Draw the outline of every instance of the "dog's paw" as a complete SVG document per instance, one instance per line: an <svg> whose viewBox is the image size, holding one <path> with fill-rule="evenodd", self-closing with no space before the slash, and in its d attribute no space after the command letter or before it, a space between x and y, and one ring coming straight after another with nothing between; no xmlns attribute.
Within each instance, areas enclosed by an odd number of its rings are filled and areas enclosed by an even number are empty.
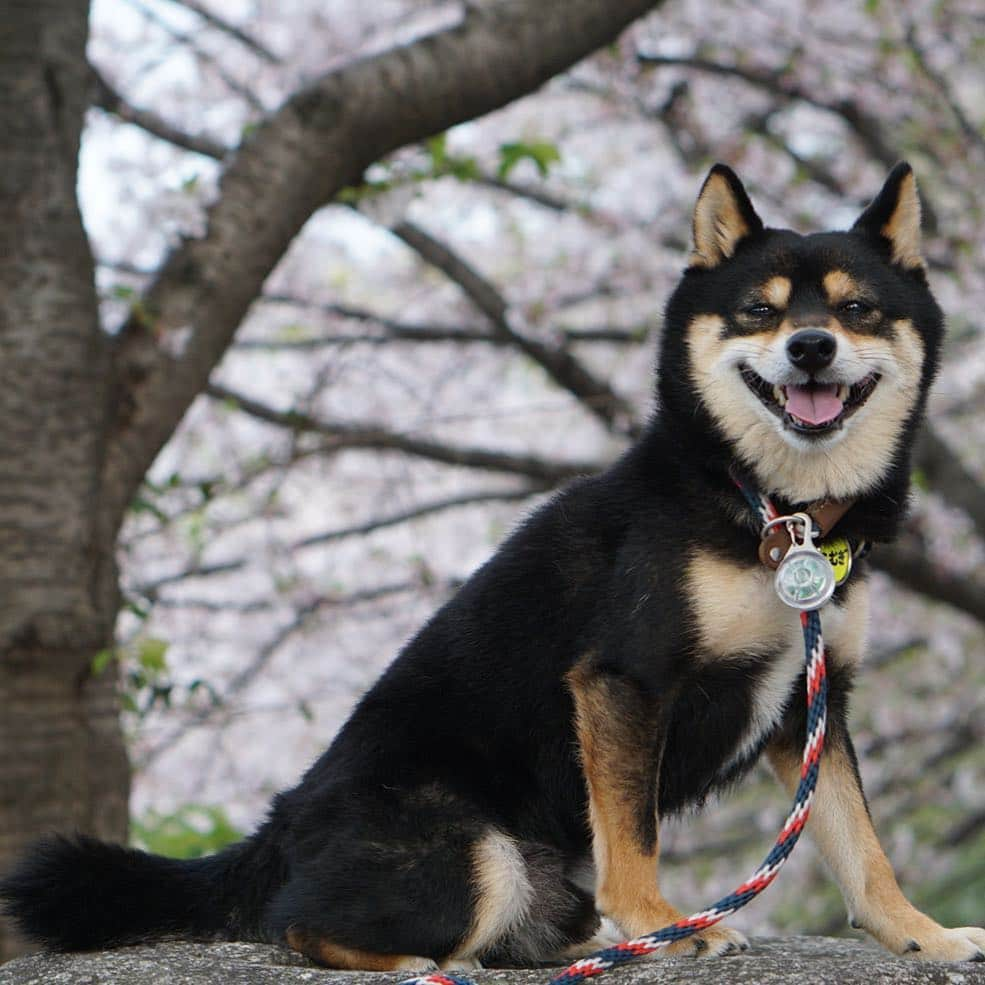
<svg viewBox="0 0 985 985"><path fill-rule="evenodd" d="M452 957L440 963L440 970L448 972L469 972L478 970L482 970L483 966L475 957Z"/></svg>
<svg viewBox="0 0 985 985"><path fill-rule="evenodd" d="M695 957L700 958L732 955L748 950L750 946L748 939L740 932L721 925L717 925L660 949L654 956L681 957Z"/></svg>
<svg viewBox="0 0 985 985"><path fill-rule="evenodd" d="M985 961L985 929L973 927L948 929L913 908L881 920L875 915L852 921L853 925L867 931L889 950L895 953L915 960L956 962L967 961Z"/></svg>
<svg viewBox="0 0 985 985"><path fill-rule="evenodd" d="M921 960L954 962L969 961L985 962L985 928L967 927L950 929L938 926L930 930L909 939L901 952L906 956Z"/></svg>
<svg viewBox="0 0 985 985"><path fill-rule="evenodd" d="M556 960L561 962L577 960L613 946L623 941L626 937L608 917L602 917L599 927L592 937L584 941L569 946L551 956L551 960Z"/></svg>
<svg viewBox="0 0 985 985"><path fill-rule="evenodd" d="M392 970L401 972L430 973L439 969L438 964L432 959L420 956L407 956L399 959L393 966Z"/></svg>

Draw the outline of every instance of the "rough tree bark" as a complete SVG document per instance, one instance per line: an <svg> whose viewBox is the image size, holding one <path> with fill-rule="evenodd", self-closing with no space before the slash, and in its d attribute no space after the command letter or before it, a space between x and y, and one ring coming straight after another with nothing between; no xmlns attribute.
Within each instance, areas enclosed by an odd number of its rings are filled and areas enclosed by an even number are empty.
<svg viewBox="0 0 985 985"><path fill-rule="evenodd" d="M0 599L0 863L44 828L81 829L116 838L126 835L128 772L111 675L94 679L88 671L94 654L110 643L117 606L112 526L99 500L109 423L109 350L99 328L92 259L75 198L77 150L85 113L87 0L27 0L7 7L0 39L0 130L4 135L0 184L3 218L0 254ZM17 947L0 929L0 955Z"/></svg>
<svg viewBox="0 0 985 985"><path fill-rule="evenodd" d="M495 0L467 5L460 25L326 75L297 93L266 119L228 161L203 237L178 243L126 327L112 340L100 331L92 259L75 199L78 145L91 79L85 58L88 0L10 0L0 35L0 193L4 219L0 243L0 599L0 869L43 829L80 830L119 840L127 834L128 771L112 674L92 677L92 658L110 644L119 601L113 548L125 510L150 464L206 381L266 278L309 216L383 154L503 105L533 89L616 36L658 0ZM21 946L0 926L0 961Z"/></svg>

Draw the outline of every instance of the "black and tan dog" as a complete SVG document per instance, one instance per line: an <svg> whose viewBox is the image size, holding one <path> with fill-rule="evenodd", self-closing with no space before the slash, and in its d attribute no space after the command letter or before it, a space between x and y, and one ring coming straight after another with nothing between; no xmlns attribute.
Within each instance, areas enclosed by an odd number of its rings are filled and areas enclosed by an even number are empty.
<svg viewBox="0 0 985 985"><path fill-rule="evenodd" d="M938 360L943 318L928 288L920 247L920 206L911 169L900 164L851 230L806 236L764 227L736 176L722 165L711 170L696 204L691 262L669 303L660 360L658 411L637 444L606 473L571 484L531 517L407 645L296 788L276 798L268 821L248 840L210 858L183 863L81 838L43 841L1 885L7 909L26 933L52 947L81 950L169 936L283 941L329 967L385 970L541 961L584 953L601 944L599 912L630 936L652 931L682 915L658 890L659 821L738 779L764 753L784 786L796 786L804 728L803 654L798 615L775 596L771 572L757 561L758 526L733 479L770 494L784 513L833 500L848 508L837 528L852 544L894 537L907 499L910 448ZM846 724L849 689L866 644L866 578L860 565L821 613L830 662L829 737L809 829L841 887L852 921L895 953L953 961L985 959L985 929L945 929L907 903L872 829ZM722 954L748 946L741 934L718 925L669 949L670 953Z"/></svg>

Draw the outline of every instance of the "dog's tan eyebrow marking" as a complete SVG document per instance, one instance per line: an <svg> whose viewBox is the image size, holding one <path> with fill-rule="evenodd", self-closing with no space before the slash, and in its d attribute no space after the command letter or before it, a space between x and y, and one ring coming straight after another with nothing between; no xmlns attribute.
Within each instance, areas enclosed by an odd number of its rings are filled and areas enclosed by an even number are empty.
<svg viewBox="0 0 985 985"><path fill-rule="evenodd" d="M822 282L828 304L837 305L846 301L860 298L865 299L869 293L865 287L845 271L840 269L835 269L825 275Z"/></svg>
<svg viewBox="0 0 985 985"><path fill-rule="evenodd" d="M764 284L760 289L763 300L776 309L783 309L788 305L792 289L792 281L787 277L778 275L773 277Z"/></svg>

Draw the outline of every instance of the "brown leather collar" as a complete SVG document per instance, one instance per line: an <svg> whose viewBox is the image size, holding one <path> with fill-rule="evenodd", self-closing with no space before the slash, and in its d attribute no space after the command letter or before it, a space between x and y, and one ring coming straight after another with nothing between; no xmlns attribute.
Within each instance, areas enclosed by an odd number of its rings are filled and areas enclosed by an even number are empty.
<svg viewBox="0 0 985 985"><path fill-rule="evenodd" d="M783 523L772 528L767 536L760 541L758 555L761 562L773 571L777 568L792 545L790 534ZM854 504L854 500L837 502L825 501L812 507L806 511L811 518L821 538L825 537Z"/></svg>

